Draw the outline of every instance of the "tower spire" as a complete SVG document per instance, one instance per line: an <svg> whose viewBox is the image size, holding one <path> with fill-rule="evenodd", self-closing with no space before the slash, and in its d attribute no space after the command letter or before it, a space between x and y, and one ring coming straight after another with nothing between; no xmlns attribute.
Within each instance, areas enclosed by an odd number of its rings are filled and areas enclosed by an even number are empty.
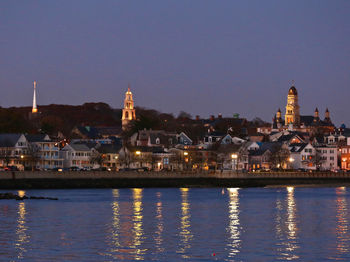
<svg viewBox="0 0 350 262"><path fill-rule="evenodd" d="M122 111L122 126L123 130L127 129L129 122L136 119L136 116L134 106L133 96L131 91L130 90L130 84L128 84L128 89L126 93L125 94L124 107Z"/></svg>
<svg viewBox="0 0 350 262"><path fill-rule="evenodd" d="M37 108L36 95L36 81L34 81L33 84L34 87L33 100L32 113L36 113L38 112Z"/></svg>

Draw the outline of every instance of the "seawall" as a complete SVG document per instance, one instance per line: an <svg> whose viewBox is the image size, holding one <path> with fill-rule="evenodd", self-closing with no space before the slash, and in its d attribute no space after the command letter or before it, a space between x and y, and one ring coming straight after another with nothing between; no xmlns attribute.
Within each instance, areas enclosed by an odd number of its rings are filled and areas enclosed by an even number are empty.
<svg viewBox="0 0 350 262"><path fill-rule="evenodd" d="M129 188L140 187L144 188L151 187L255 187L278 186L304 185L307 186L315 185L324 186L350 186L350 173L317 172L310 173L298 172L251 173L219 172L205 172L201 173L185 172L108 172L104 171L94 172L90 171L54 172L46 172L42 171L32 172L27 171L23 172L0 172L0 189L48 189L71 188Z"/></svg>

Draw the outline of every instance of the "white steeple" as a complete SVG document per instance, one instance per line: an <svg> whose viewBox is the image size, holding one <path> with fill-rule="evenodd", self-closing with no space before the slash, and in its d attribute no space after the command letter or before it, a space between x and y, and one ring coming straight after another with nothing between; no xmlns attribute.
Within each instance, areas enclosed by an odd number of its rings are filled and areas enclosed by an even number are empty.
<svg viewBox="0 0 350 262"><path fill-rule="evenodd" d="M36 81L33 82L34 87L33 102L32 113L36 113L38 112L37 108L36 95Z"/></svg>

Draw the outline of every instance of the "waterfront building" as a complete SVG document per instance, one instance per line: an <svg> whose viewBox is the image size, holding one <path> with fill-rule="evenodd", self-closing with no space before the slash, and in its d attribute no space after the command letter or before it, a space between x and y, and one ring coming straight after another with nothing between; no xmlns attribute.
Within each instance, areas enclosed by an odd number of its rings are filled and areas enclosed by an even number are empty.
<svg viewBox="0 0 350 262"><path fill-rule="evenodd" d="M135 120L136 120L136 115L134 105L133 95L131 91L130 90L130 85L126 93L125 92L124 107L122 111L122 128L125 130L130 122L130 121Z"/></svg>
<svg viewBox="0 0 350 262"><path fill-rule="evenodd" d="M22 134L0 134L0 167L14 166L21 170L24 170L25 161L24 157L27 155L28 143L26 137Z"/></svg>
<svg viewBox="0 0 350 262"><path fill-rule="evenodd" d="M101 165L112 170L118 170L119 168L119 152L121 148L121 144L99 144L96 148L96 149L101 156Z"/></svg>
<svg viewBox="0 0 350 262"><path fill-rule="evenodd" d="M57 141L53 141L48 135L44 134L29 135L25 135L28 142L28 146L27 155L24 156L24 160L32 161L36 169L43 170L61 168L63 168L63 158L60 157L59 150L59 145Z"/></svg>
<svg viewBox="0 0 350 262"><path fill-rule="evenodd" d="M343 145L339 147L340 157L341 162L341 166L340 166L342 170L350 170L350 137L348 137L347 140L346 144Z"/></svg>
<svg viewBox="0 0 350 262"><path fill-rule="evenodd" d="M290 165L292 169L317 170L316 169L316 162L315 158L316 150L312 144L310 143L294 143L289 145L290 157Z"/></svg>
<svg viewBox="0 0 350 262"><path fill-rule="evenodd" d="M93 155L96 151L94 147L96 146L96 144L84 143L69 143L71 144L66 144L64 148L60 151L60 157L63 158L63 167L66 168L89 169L93 168L94 164L92 160L93 156ZM95 166L98 167L98 165Z"/></svg>
<svg viewBox="0 0 350 262"><path fill-rule="evenodd" d="M325 144L321 145L315 146L316 152L316 161L317 169L322 170L334 170L338 168L338 147L335 145L326 145Z"/></svg>

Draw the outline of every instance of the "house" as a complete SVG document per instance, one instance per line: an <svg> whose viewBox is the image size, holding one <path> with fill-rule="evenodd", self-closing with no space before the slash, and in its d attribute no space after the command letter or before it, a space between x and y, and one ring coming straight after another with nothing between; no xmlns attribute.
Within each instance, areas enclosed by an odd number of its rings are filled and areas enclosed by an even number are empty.
<svg viewBox="0 0 350 262"><path fill-rule="evenodd" d="M333 145L317 145L319 146L315 146L317 154L316 153L317 161L317 169L322 170L333 170L338 169L338 150L337 146Z"/></svg>
<svg viewBox="0 0 350 262"><path fill-rule="evenodd" d="M171 159L173 154L167 151L162 147L158 147L152 146L154 147L142 146L130 146L128 147L122 147L119 152L119 162L120 168L142 169L144 168L150 170L154 170L171 169L170 159Z"/></svg>
<svg viewBox="0 0 350 262"><path fill-rule="evenodd" d="M241 145L229 144L227 145L222 145L218 148L217 153L217 169L224 170L235 170L239 169L239 165L240 151Z"/></svg>
<svg viewBox="0 0 350 262"><path fill-rule="evenodd" d="M192 145L193 143L192 139L191 139L183 132L181 132L181 133L177 135L177 141L178 145L182 145L186 146L188 145Z"/></svg>
<svg viewBox="0 0 350 262"><path fill-rule="evenodd" d="M301 169L312 170L316 170L317 163L316 154L316 149L309 143L293 143L288 146L290 151L290 165L292 169Z"/></svg>
<svg viewBox="0 0 350 262"><path fill-rule="evenodd" d="M277 167L286 168L285 159L285 155L288 154L289 156L289 152L284 144L276 142L266 142L260 143L258 149L249 150L248 157L248 168L251 170L257 170L261 169L265 170L270 169L276 166ZM274 163L273 159L273 155L277 155L275 154L280 154L276 160L279 163ZM278 151L283 150L280 152Z"/></svg>
<svg viewBox="0 0 350 262"><path fill-rule="evenodd" d="M205 149L209 148L209 147L223 139L225 137L227 137L227 134L221 132L215 131L211 131L206 134L205 135L203 139L203 146ZM232 142L232 138L231 136L227 139L230 139Z"/></svg>
<svg viewBox="0 0 350 262"><path fill-rule="evenodd" d="M347 138L347 142L346 144L339 147L340 157L341 162L341 166L340 166L342 170L350 170L350 138Z"/></svg>
<svg viewBox="0 0 350 262"><path fill-rule="evenodd" d="M104 167L109 168L113 170L116 170L120 168L119 161L119 153L123 145L119 144L99 144L96 148L97 152L101 155L101 159L100 164Z"/></svg>
<svg viewBox="0 0 350 262"><path fill-rule="evenodd" d="M277 142L283 143L288 145L298 143L305 143L305 142L304 138L300 135L296 133L288 133L290 134L285 134L281 136L277 139Z"/></svg>
<svg viewBox="0 0 350 262"><path fill-rule="evenodd" d="M96 151L94 147L90 144L84 143L69 143L71 144L66 144L66 146L62 149L60 153L60 157L63 158L63 164L64 168L73 168L71 167L82 169L89 169L93 168L95 163L92 162L93 155Z"/></svg>
<svg viewBox="0 0 350 262"><path fill-rule="evenodd" d="M59 152L59 146L57 141L52 141L48 135L42 134L37 134L35 135L25 135L26 138L30 146L29 146L28 150L28 154L31 154L32 159L35 163L34 164L37 169L45 170L48 169L63 168L63 158L60 157ZM37 156L33 155L37 153Z"/></svg>
<svg viewBox="0 0 350 262"><path fill-rule="evenodd" d="M25 157L27 154L28 146L28 142L26 138L23 134L0 134L0 164L2 167L11 166L15 166L19 169L23 170L25 165Z"/></svg>
<svg viewBox="0 0 350 262"><path fill-rule="evenodd" d="M136 146L157 147L161 146L166 148L175 147L178 143L177 139L177 135L173 133L169 133L163 130L148 130L144 129L139 131L133 135L132 135L130 139L131 145Z"/></svg>

